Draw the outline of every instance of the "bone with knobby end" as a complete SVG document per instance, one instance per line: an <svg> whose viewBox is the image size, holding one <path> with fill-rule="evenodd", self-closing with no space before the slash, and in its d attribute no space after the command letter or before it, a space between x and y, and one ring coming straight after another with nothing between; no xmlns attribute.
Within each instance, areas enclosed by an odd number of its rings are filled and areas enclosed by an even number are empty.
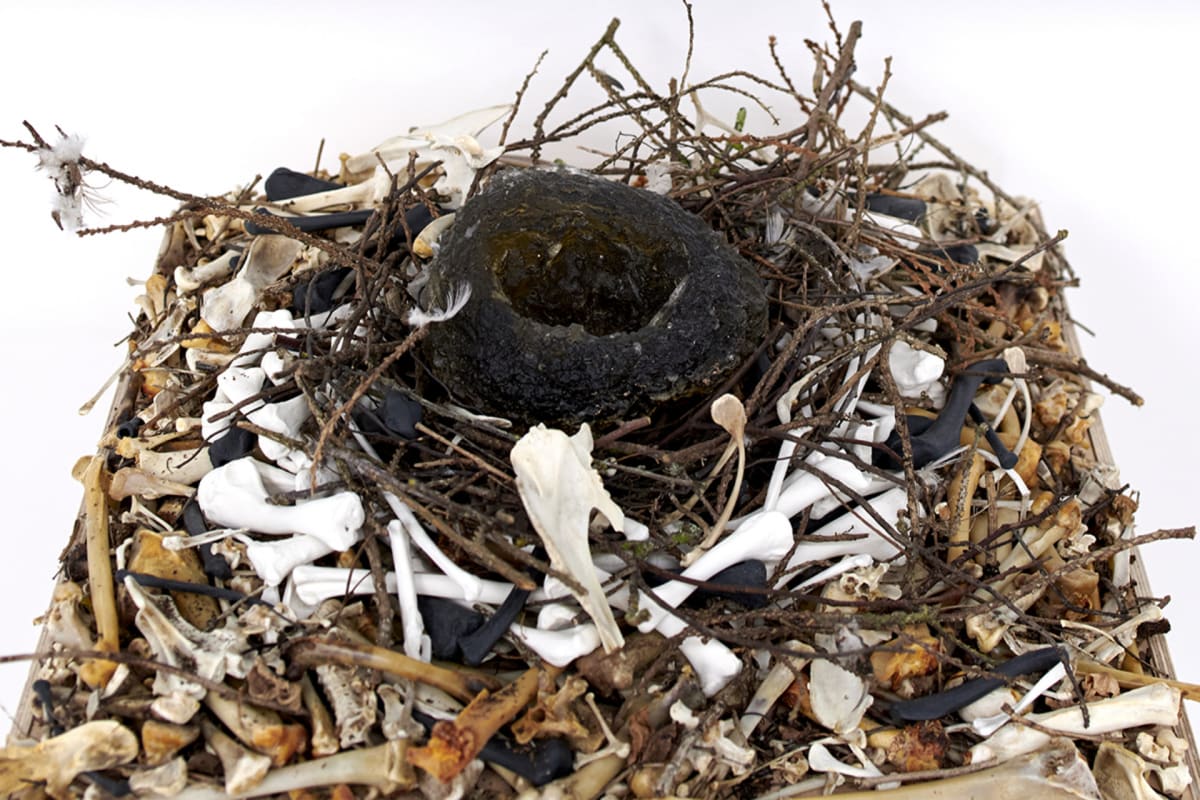
<svg viewBox="0 0 1200 800"><path fill-rule="evenodd" d="M509 629L510 634L538 654L544 661L557 667L566 667L578 658L590 653L600 646L599 634L594 624L586 623L574 627L557 630L545 630L514 624Z"/></svg>
<svg viewBox="0 0 1200 800"><path fill-rule="evenodd" d="M513 446L510 457L515 471L517 488L526 510L550 557L552 566L572 576L585 589L575 597L595 623L606 652L620 649L624 642L591 559L588 531L592 509L598 509L614 529L621 531L624 525L624 515L605 490L600 476L591 466L592 435L589 426L585 422L574 436L568 437L564 432L539 425L533 428Z"/></svg>
<svg viewBox="0 0 1200 800"><path fill-rule="evenodd" d="M410 743L404 738L377 746L344 752L271 770L255 788L245 793L231 796L237 798L276 795L342 784L374 786L386 795L410 789L415 786L415 775L404 757ZM178 794L174 800L230 800L231 794L206 786L193 786Z"/></svg>
<svg viewBox="0 0 1200 800"><path fill-rule="evenodd" d="M199 483L197 498L206 517L215 524L233 528L245 528L262 533L277 534L307 534L320 539L334 550L346 550L361 538L361 530L365 517L361 499L353 492L343 491L322 497L298 501L292 506L273 505L267 501L270 493L264 483L268 481L293 481L291 474L265 464L260 464L248 455L209 472ZM281 473L277 479L272 472Z"/></svg>
<svg viewBox="0 0 1200 800"><path fill-rule="evenodd" d="M407 756L409 763L422 768L444 783L450 781L474 759L493 734L510 721L536 697L541 670L535 667L528 670L516 680L493 693L482 692L467 705L453 721L441 720L434 725L427 744L422 747L409 749Z"/></svg>
<svg viewBox="0 0 1200 800"><path fill-rule="evenodd" d="M287 274L304 248L303 244L285 236L272 234L256 236L241 262L243 266L232 279L203 293L201 304L201 317L217 333L238 329L253 309L265 287Z"/></svg>
<svg viewBox="0 0 1200 800"><path fill-rule="evenodd" d="M308 605L314 606L331 597L370 594L375 591L375 583L368 570L313 566L306 563L291 570L298 598ZM427 572L414 572L412 578L416 594L456 600L463 600L461 586L448 576ZM475 601L490 605L501 605L514 585L501 581L486 579L481 581ZM529 596L532 603L569 597L569 589L559 582L552 591L537 589ZM387 591L396 589L396 573L388 572L385 577Z"/></svg>
<svg viewBox="0 0 1200 800"><path fill-rule="evenodd" d="M1126 692L1116 697L1087 703L1087 710L1090 724L1085 725L1083 709L1076 705L1043 713L1027 715L1025 718L1043 728L1069 735L1090 735L1108 733L1149 725L1173 726L1177 723L1180 711L1181 695L1178 690L1163 684L1156 684ZM1045 746L1051 738L1050 734L1011 722L984 741L973 746L968 754L972 762L996 759L1003 761L1031 752Z"/></svg>
<svg viewBox="0 0 1200 800"><path fill-rule="evenodd" d="M902 554L902 550L880 526L876 519L864 509L854 508L811 534L813 538L799 543L785 568L780 584L787 581L798 570L810 562L827 560L849 555L867 554L879 562ZM907 491L901 488L894 488L868 500L868 504L884 520L894 522L907 507ZM819 541L820 537L832 536L838 534L865 534L864 538L852 540Z"/></svg>
<svg viewBox="0 0 1200 800"><path fill-rule="evenodd" d="M340 751L340 746L333 717L307 674L300 680L302 702L309 714L311 731L310 744L310 751L313 757L325 757Z"/></svg>
<svg viewBox="0 0 1200 800"><path fill-rule="evenodd" d="M713 526L703 540L692 550L684 556L682 563L686 567L692 564L706 551L713 546L725 530L739 496L746 463L745 438L746 415L744 405L735 395L723 394L711 403L710 413L713 421L730 435L731 440L713 470L713 474L719 473L732 453L736 452L738 456L737 470L728 501Z"/></svg>
<svg viewBox="0 0 1200 800"><path fill-rule="evenodd" d="M1103 797L1125 800L1163 800L1163 796L1154 789L1146 779L1145 774L1148 770L1148 765L1140 756L1115 743L1106 741L1101 743L1094 762L1093 773Z"/></svg>
<svg viewBox="0 0 1200 800"><path fill-rule="evenodd" d="M16 745L0 748L0 791L7 797L33 784L44 783L46 793L55 798L73 797L68 785L82 772L107 769L126 764L137 758L139 747L137 737L127 728L114 720L88 722L32 746Z"/></svg>
<svg viewBox="0 0 1200 800"><path fill-rule="evenodd" d="M174 273L176 288L182 293L194 292L207 283L228 277L233 274L239 254L237 250L229 249L216 258L192 268L182 266L176 267Z"/></svg>
<svg viewBox="0 0 1200 800"><path fill-rule="evenodd" d="M247 794L260 784L272 765L271 758L265 755L248 750L207 720L201 720L201 727L207 744L221 761L226 795L235 796Z"/></svg>
<svg viewBox="0 0 1200 800"><path fill-rule="evenodd" d="M307 734L303 726L296 723L284 723L276 712L253 705L239 698L231 698L217 692L208 692L203 701L208 708L242 744L270 758L273 765L280 766L286 763L296 754L303 751L307 743Z"/></svg>
<svg viewBox="0 0 1200 800"><path fill-rule="evenodd" d="M186 760L182 757L177 757L165 763L155 767L140 769L132 773L128 779L129 788L135 797L173 797L181 792L187 786L188 774Z"/></svg>
<svg viewBox="0 0 1200 800"><path fill-rule="evenodd" d="M277 586L284 582L295 570L333 552L333 548L317 537L308 535L300 535L278 540L262 541L252 539L240 533L237 537L245 546L246 556L258 575L268 587Z"/></svg>

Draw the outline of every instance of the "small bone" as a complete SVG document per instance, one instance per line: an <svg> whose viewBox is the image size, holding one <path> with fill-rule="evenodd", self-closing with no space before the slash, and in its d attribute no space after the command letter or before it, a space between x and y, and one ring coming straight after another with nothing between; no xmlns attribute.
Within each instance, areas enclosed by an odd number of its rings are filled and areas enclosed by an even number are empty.
<svg viewBox="0 0 1200 800"><path fill-rule="evenodd" d="M1015 798L1036 798L1040 800L1095 800L1100 794L1087 763L1068 739L1056 738L1042 749L992 768L931 782L914 783L884 792L873 790L838 794L839 800L960 800L965 797L974 800L1011 800Z"/></svg>
<svg viewBox="0 0 1200 800"><path fill-rule="evenodd" d="M134 467L122 467L112 475L108 494L113 500L120 501L136 496L145 500L176 496L181 497L192 497L196 491L192 486L154 475Z"/></svg>
<svg viewBox="0 0 1200 800"><path fill-rule="evenodd" d="M381 159L386 162L408 157L409 152L422 150L439 140L451 141L464 135L476 137L488 127L512 111L512 105L502 104L474 110L437 124L414 130L409 133L390 138L362 154L345 158L344 164L347 171L355 173L374 167Z"/></svg>
<svg viewBox="0 0 1200 800"><path fill-rule="evenodd" d="M260 783L272 766L271 760L268 756L248 750L207 720L202 720L201 725L207 744L221 761L226 795L233 797L250 794Z"/></svg>
<svg viewBox="0 0 1200 800"><path fill-rule="evenodd" d="M715 543L724 531L740 493L746 462L745 439L746 413L742 403L735 395L723 394L712 403L710 411L712 419L730 435L731 441L713 469L714 474L720 471L733 452L738 453L738 463L736 475L730 491L730 496L721 514L704 539L684 557L683 563L685 567L690 565Z"/></svg>
<svg viewBox="0 0 1200 800"><path fill-rule="evenodd" d="M242 744L268 757L274 766L282 766L298 753L302 752L307 742L307 734L303 726L296 723L284 724L276 712L249 704L240 698L232 698L210 691L203 700L206 706Z"/></svg>
<svg viewBox="0 0 1200 800"><path fill-rule="evenodd" d="M543 630L516 624L512 625L509 630L512 635L538 654L543 660L557 667L566 667L577 659L594 651L601 644L598 632L595 625L590 623L562 630Z"/></svg>
<svg viewBox="0 0 1200 800"><path fill-rule="evenodd" d="M174 274L177 289L182 293L188 293L193 292L208 283L223 279L233 274L240 253L236 250L231 249L224 252L220 256L194 268L176 267Z"/></svg>
<svg viewBox="0 0 1200 800"><path fill-rule="evenodd" d="M361 539L361 527L365 519L361 499L353 492L345 491L314 499L297 501L294 506L276 506L266 502L270 493L263 483L294 480L290 474L247 457L232 462L210 472L200 482L197 498L206 517L215 524L236 528L245 528L263 533L286 534L305 534L316 537L335 550L345 550Z"/></svg>

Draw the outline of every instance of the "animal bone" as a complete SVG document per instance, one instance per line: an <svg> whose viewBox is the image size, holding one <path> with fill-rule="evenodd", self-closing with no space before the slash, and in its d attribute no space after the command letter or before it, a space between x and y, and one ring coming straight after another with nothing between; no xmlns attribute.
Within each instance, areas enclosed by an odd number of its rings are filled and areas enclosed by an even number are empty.
<svg viewBox="0 0 1200 800"><path fill-rule="evenodd" d="M1040 728L1068 734L1101 734L1148 725L1174 726L1178 721L1181 699L1179 690L1163 684L1155 684L1129 691L1113 698L1091 702L1087 706L1090 723L1085 725L1083 711L1079 706L1071 706L1044 713L1027 715L1027 719L1038 724ZM1025 726L1010 723L984 741L973 746L969 752L970 761L975 762L993 759L1004 761L1042 748L1051 740L1050 734Z"/></svg>
<svg viewBox="0 0 1200 800"><path fill-rule="evenodd" d="M598 509L614 529L621 531L624 526L624 515L605 490L600 476L591 466L592 435L589 426L585 422L574 436L568 437L563 431L547 428L541 424L533 428L514 445L510 455L516 475L517 489L532 523L544 544L554 567L574 577L585 590L574 595L596 624L604 650L610 653L623 645L623 639L591 560L588 538L589 519L593 508Z"/></svg>
<svg viewBox="0 0 1200 800"><path fill-rule="evenodd" d="M378 746L353 750L272 770L249 792L231 796L236 798L276 795L341 784L374 786L386 796L414 788L416 784L415 774L405 758L409 743L407 739L398 739ZM222 790L196 785L176 795L175 800L230 800L231 795Z"/></svg>
<svg viewBox="0 0 1200 800"><path fill-rule="evenodd" d="M16 745L0 748L0 791L9 797L32 784L44 783L46 792L52 797L61 800L74 796L69 790L70 783L82 772L108 769L132 762L138 756L138 739L129 729L113 720L88 722L32 746Z"/></svg>

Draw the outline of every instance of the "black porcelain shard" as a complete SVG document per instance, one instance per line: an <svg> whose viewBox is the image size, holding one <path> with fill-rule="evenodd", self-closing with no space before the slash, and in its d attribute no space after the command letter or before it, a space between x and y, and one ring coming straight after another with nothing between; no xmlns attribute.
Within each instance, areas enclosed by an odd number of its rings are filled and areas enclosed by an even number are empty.
<svg viewBox="0 0 1200 800"><path fill-rule="evenodd" d="M273 171L264 182L264 190L268 200L275 202L334 189L343 188L342 184L313 177L284 167L280 167Z"/></svg>
<svg viewBox="0 0 1200 800"><path fill-rule="evenodd" d="M752 355L766 329L766 293L753 268L701 220L660 195L584 174L529 169L502 173L460 210L430 267L428 305L439 305L465 282L472 289L468 304L454 318L430 327L425 351L430 368L456 398L493 413L530 422L566 423L615 417L656 404L711 390L735 367Z"/></svg>
<svg viewBox="0 0 1200 800"><path fill-rule="evenodd" d="M375 212L371 210L346 211L304 216L286 216L273 214L264 208L257 208L255 214L265 217L272 217L284 220L301 231L308 232L317 232L340 227L361 225ZM274 228L247 220L245 227L247 232L253 235L270 234L276 232Z"/></svg>
<svg viewBox="0 0 1200 800"><path fill-rule="evenodd" d="M866 204L869 211L919 223L926 213L926 203L919 198L905 197L876 193L867 194Z"/></svg>

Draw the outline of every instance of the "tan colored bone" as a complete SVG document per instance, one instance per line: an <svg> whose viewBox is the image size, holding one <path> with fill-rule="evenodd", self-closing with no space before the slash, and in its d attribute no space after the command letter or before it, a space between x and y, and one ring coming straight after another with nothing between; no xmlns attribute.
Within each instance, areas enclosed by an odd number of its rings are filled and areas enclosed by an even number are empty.
<svg viewBox="0 0 1200 800"><path fill-rule="evenodd" d="M107 769L132 762L138 756L138 740L130 730L115 721L89 722L32 746L11 746L0 749L0 792L7 796L34 783L44 783L47 794L56 799L72 797L68 787L80 772Z"/></svg>
<svg viewBox="0 0 1200 800"><path fill-rule="evenodd" d="M83 471L81 480L84 486L85 534L87 553L89 593L98 634L94 650L114 653L119 650L120 623L117 612L110 551L108 508L104 486L106 457L101 453L92 457ZM106 686L117 666L113 661L87 660L80 666L79 673L82 680L94 689Z"/></svg>

